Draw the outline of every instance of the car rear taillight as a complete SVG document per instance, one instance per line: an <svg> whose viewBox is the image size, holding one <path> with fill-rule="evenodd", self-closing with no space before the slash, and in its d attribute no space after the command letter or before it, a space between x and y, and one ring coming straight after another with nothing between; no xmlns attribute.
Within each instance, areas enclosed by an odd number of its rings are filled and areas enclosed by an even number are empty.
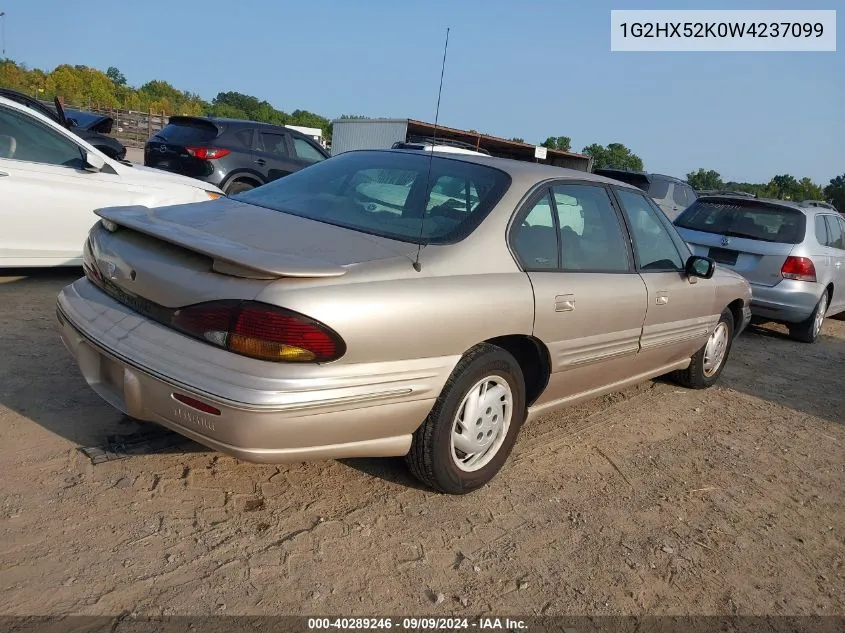
<svg viewBox="0 0 845 633"><path fill-rule="evenodd" d="M93 256L90 238L88 238L85 243L83 249L83 271L86 278L100 288L103 284L103 277L96 264Z"/></svg>
<svg viewBox="0 0 845 633"><path fill-rule="evenodd" d="M234 353L258 359L279 362L328 362L340 358L346 351L344 342L336 333L322 323L292 311L256 302L226 301L217 301L195 305L177 310L172 315L170 325L184 333L204 340Z"/></svg>
<svg viewBox="0 0 845 633"><path fill-rule="evenodd" d="M789 279L802 281L817 282L816 271L813 262L808 258L804 257L788 256L781 269L781 274L784 279Z"/></svg>
<svg viewBox="0 0 845 633"><path fill-rule="evenodd" d="M223 148L199 147L185 147L186 151L192 156L202 160L212 160L221 158L229 154L230 150Z"/></svg>

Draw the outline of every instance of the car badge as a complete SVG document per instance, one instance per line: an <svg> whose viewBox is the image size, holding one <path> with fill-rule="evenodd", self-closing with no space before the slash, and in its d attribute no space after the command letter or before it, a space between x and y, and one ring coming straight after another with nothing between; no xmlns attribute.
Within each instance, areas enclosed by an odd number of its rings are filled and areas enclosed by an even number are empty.
<svg viewBox="0 0 845 633"><path fill-rule="evenodd" d="M161 144L159 147L159 151L162 153L166 152L167 148L165 144Z"/></svg>
<svg viewBox="0 0 845 633"><path fill-rule="evenodd" d="M723 246L728 246L730 243L730 238L727 236L723 236L721 240L722 247Z"/></svg>
<svg viewBox="0 0 845 633"><path fill-rule="evenodd" d="M112 262L107 262L108 277L112 280L116 280L118 276L117 273L117 266Z"/></svg>

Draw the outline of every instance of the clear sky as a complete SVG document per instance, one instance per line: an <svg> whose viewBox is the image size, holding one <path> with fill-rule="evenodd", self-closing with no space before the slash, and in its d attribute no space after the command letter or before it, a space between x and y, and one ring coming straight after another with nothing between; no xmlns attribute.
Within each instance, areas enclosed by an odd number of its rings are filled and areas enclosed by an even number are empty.
<svg viewBox="0 0 845 633"><path fill-rule="evenodd" d="M445 27L451 30L440 117L441 124L539 143L548 136L569 135L577 152L590 143L622 142L643 158L647 170L680 176L699 167L717 169L725 180L764 181L781 172L823 183L845 171L845 4L840 0L615 0L366 0L336 0L237 2L229 0L122 0L106 3L82 3L63 0L0 0L0 11L6 11L6 55L31 66L49 70L60 63L119 68L133 86L157 78L210 99L220 91L238 91L263 98L282 110L306 109L330 118L351 114L434 120ZM757 9L837 9L838 52L821 53L610 53L610 9Z"/></svg>

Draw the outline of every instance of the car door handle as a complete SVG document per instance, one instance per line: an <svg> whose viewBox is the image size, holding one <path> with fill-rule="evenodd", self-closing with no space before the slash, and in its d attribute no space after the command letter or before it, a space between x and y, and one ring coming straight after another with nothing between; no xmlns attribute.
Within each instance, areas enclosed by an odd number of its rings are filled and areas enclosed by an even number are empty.
<svg viewBox="0 0 845 633"><path fill-rule="evenodd" d="M566 295L561 295L555 296L555 312L572 311L575 309L575 298L573 294L568 294Z"/></svg>
<svg viewBox="0 0 845 633"><path fill-rule="evenodd" d="M260 166L264 166L266 163L267 162L263 159L258 159L254 161L254 163Z"/></svg>
<svg viewBox="0 0 845 633"><path fill-rule="evenodd" d="M657 292L655 299L655 305L664 305L668 304L669 298L668 293L664 292Z"/></svg>

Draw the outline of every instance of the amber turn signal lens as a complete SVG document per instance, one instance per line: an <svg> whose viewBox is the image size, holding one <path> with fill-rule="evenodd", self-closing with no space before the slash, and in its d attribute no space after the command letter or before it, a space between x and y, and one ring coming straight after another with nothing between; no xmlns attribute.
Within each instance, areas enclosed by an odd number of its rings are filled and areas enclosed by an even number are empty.
<svg viewBox="0 0 845 633"><path fill-rule="evenodd" d="M297 347L271 341L262 340L238 334L231 334L228 341L228 350L259 359L281 361L313 361L317 356L311 351Z"/></svg>

